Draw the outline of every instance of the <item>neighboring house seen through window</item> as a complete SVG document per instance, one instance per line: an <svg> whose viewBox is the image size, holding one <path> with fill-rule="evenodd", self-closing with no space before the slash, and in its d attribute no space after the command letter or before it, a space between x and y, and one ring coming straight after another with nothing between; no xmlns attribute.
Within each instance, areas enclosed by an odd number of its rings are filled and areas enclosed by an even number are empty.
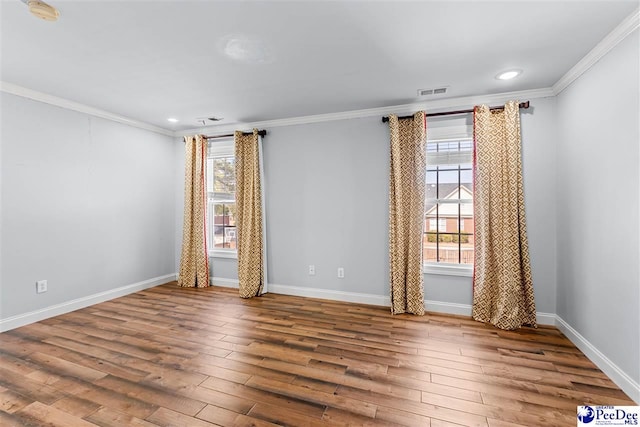
<svg viewBox="0 0 640 427"><path fill-rule="evenodd" d="M425 229L423 240L423 255L425 263L452 264L473 264L474 237L473 218L473 193L472 170L473 143L471 139L461 139L459 140L433 140L427 142L427 165L426 188Z"/></svg>
<svg viewBox="0 0 640 427"><path fill-rule="evenodd" d="M429 218L429 231L435 231L437 230L441 232L445 232L446 230L446 219L444 218L437 219L435 218Z"/></svg>

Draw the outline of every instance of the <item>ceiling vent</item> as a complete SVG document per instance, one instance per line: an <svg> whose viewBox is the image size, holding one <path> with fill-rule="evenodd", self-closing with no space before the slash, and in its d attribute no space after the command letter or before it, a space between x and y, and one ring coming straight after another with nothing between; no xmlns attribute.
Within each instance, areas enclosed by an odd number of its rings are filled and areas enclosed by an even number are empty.
<svg viewBox="0 0 640 427"><path fill-rule="evenodd" d="M223 120L225 118L212 116L210 117L202 117L196 118L196 121L202 125L204 126L205 125L209 122L218 122Z"/></svg>
<svg viewBox="0 0 640 427"><path fill-rule="evenodd" d="M417 92L419 97L420 96L439 95L447 93L448 87L442 87L440 88L424 89L419 89Z"/></svg>

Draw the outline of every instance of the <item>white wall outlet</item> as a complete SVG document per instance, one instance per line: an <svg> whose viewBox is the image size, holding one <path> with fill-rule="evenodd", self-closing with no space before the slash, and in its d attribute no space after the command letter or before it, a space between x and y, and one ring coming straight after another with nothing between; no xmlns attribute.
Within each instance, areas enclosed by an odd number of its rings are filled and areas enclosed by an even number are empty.
<svg viewBox="0 0 640 427"><path fill-rule="evenodd" d="M308 270L308 274L311 275L315 275L315 266L313 265L309 265Z"/></svg>
<svg viewBox="0 0 640 427"><path fill-rule="evenodd" d="M48 288L48 285L47 280L41 280L36 282L36 292L38 293L42 293L47 292Z"/></svg>
<svg viewBox="0 0 640 427"><path fill-rule="evenodd" d="M344 278L344 269L343 267L339 267L337 270L337 277L340 278Z"/></svg>

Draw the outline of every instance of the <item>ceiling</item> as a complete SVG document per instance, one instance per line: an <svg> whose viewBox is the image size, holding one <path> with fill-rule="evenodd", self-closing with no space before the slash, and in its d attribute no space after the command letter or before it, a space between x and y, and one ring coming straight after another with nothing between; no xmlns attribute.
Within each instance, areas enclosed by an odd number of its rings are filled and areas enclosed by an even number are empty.
<svg viewBox="0 0 640 427"><path fill-rule="evenodd" d="M413 103L433 99L479 95L550 87L638 6L638 1L378 1L93 1L48 0L61 12L58 22L46 22L33 17L20 0L0 0L0 80L174 131L203 126L196 118L214 116L225 118L219 124L245 123ZM508 82L495 79L497 73L513 67L524 71L521 76ZM447 94L418 98L417 89L448 86ZM168 123L169 116L179 119L179 123Z"/></svg>

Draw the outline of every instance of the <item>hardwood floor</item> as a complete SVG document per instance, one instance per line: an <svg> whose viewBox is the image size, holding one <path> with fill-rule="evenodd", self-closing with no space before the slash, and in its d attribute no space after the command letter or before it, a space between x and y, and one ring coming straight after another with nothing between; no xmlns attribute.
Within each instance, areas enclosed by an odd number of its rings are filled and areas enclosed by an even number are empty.
<svg viewBox="0 0 640 427"><path fill-rule="evenodd" d="M366 425L451 426L576 426L576 405L587 404L636 405L555 328L545 327L507 332L460 317L428 314L423 317L390 315L388 308L270 294L249 300L239 299L237 290L222 288L192 289L178 288L174 282L0 334L0 426L212 426L259 426L280 425L303 426Z"/></svg>

